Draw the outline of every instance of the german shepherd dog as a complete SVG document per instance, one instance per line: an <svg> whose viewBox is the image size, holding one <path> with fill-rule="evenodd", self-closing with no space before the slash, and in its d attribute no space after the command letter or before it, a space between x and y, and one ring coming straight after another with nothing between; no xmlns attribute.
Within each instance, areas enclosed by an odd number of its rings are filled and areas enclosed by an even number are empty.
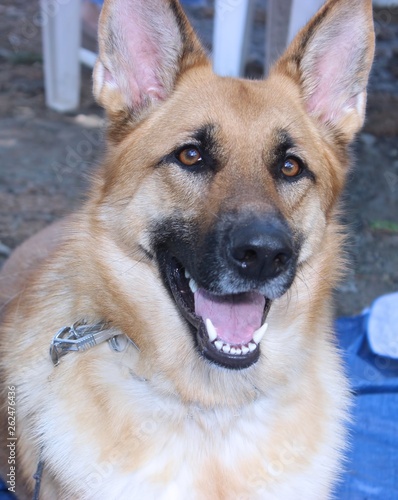
<svg viewBox="0 0 398 500"><path fill-rule="evenodd" d="M338 222L338 200L349 168L351 143L364 121L367 82L375 49L371 0L329 0L292 43L264 82L216 76L177 0L105 0L99 28L99 56L94 72L94 95L108 115L107 153L83 209L55 229L57 242L45 257L46 233L41 235L41 258L28 259L32 241L5 268L28 266L6 289L15 295L4 310L1 329L1 364L4 399L15 396L17 489L40 490L40 499L209 499L329 499L341 471L350 394L333 337L331 295L341 272L342 230ZM3 475L11 467L4 458ZM7 406L1 420L7 422Z"/></svg>

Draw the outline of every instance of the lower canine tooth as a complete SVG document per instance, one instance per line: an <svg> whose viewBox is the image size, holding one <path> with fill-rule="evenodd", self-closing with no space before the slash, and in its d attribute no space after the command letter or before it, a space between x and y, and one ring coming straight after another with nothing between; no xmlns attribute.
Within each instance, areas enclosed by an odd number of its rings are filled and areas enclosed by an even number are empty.
<svg viewBox="0 0 398 500"><path fill-rule="evenodd" d="M229 344L225 344L222 349L224 353L230 353L231 349L231 348Z"/></svg>
<svg viewBox="0 0 398 500"><path fill-rule="evenodd" d="M217 332L211 320L211 319L208 318L206 321L206 326L207 332L211 343L217 339Z"/></svg>
<svg viewBox="0 0 398 500"><path fill-rule="evenodd" d="M253 336L253 341L257 344L259 344L264 336L265 333L268 327L268 325L267 323L263 323L265 324L255 332Z"/></svg>
<svg viewBox="0 0 398 500"><path fill-rule="evenodd" d="M217 342L214 342L215 347L220 351L222 350L224 344L222 343L224 342L219 341L215 341Z"/></svg>
<svg viewBox="0 0 398 500"><path fill-rule="evenodd" d="M250 352L252 352L257 348L257 344L253 343L249 343L248 346Z"/></svg>

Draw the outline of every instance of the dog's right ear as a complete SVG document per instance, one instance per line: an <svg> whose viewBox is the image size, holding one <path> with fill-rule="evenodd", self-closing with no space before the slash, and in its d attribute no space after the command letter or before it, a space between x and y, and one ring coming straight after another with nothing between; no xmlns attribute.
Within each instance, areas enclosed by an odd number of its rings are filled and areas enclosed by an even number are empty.
<svg viewBox="0 0 398 500"><path fill-rule="evenodd" d="M144 112L168 97L172 91L180 74L195 65L209 64L204 51L177 0L105 0L99 23L99 57L94 68L94 95L99 104L105 108L112 119L121 114L126 117L127 113L133 121L141 117Z"/></svg>

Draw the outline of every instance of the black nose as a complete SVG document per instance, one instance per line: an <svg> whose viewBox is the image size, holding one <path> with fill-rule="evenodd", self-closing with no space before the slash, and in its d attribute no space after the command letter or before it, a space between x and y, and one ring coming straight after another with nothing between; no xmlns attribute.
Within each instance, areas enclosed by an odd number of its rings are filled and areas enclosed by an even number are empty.
<svg viewBox="0 0 398 500"><path fill-rule="evenodd" d="M292 237L289 229L277 219L270 221L255 219L249 222L234 225L229 234L229 242L227 245L227 252L230 263L238 271L240 275L250 279L262 281L276 277L288 270L293 258Z"/></svg>

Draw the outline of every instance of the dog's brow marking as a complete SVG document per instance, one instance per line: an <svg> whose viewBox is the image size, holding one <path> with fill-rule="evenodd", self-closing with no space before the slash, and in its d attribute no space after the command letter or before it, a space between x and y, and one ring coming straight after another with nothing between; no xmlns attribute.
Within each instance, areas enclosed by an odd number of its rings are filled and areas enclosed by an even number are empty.
<svg viewBox="0 0 398 500"><path fill-rule="evenodd" d="M275 145L271 150L271 154L273 158L273 160L277 162L284 159L287 151L293 149L296 145L293 139L287 130L283 129L278 129L280 130L276 130L274 137Z"/></svg>
<svg viewBox="0 0 398 500"><path fill-rule="evenodd" d="M284 127L276 128L275 132L276 131L278 133L282 132L283 134L287 134L292 141L294 142L289 130L294 129L294 134L296 138L301 140L304 141L305 137L300 134L301 130L300 124L302 119L301 117L296 117L292 119L287 123L282 126Z"/></svg>
<svg viewBox="0 0 398 500"><path fill-rule="evenodd" d="M215 141L215 131L216 131L218 127L216 124L208 123L199 128L194 131L192 137L202 144L205 144L210 143Z"/></svg>
<svg viewBox="0 0 398 500"><path fill-rule="evenodd" d="M217 145L216 132L219 126L214 123L208 123L201 126L186 133L186 137L183 141L183 143L189 143L191 140L199 145L212 147ZM172 149L178 148L179 146L178 144Z"/></svg>

